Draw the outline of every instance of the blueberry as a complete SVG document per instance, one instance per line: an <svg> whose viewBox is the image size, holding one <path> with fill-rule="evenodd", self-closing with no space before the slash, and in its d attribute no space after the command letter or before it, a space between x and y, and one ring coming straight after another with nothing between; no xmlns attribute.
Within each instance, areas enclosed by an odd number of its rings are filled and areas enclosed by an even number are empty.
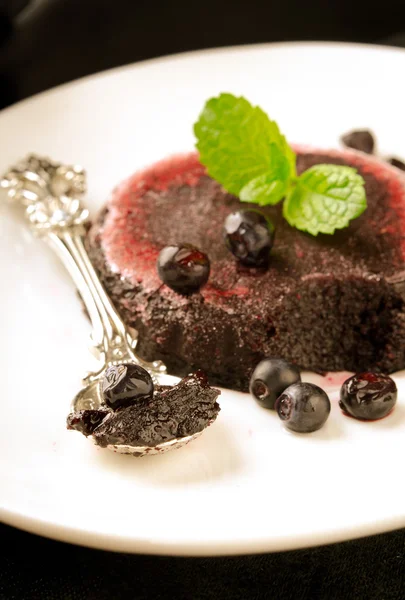
<svg viewBox="0 0 405 600"><path fill-rule="evenodd" d="M186 244L181 245L167 246L160 252L157 263L158 274L163 282L169 287L178 293L186 295L197 292L208 280L210 271L210 262L208 256L203 252L191 245Z"/></svg>
<svg viewBox="0 0 405 600"><path fill-rule="evenodd" d="M294 365L280 358L269 358L261 361L256 367L250 379L250 392L255 399L263 408L274 409L276 400L284 391L289 386L301 380L299 369Z"/></svg>
<svg viewBox="0 0 405 600"><path fill-rule="evenodd" d="M313 384L298 382L288 387L285 391L278 399L276 403L276 410L285 427L292 431L302 433L307 433L315 431L321 428L324 424L329 416L331 407L329 398L325 392L319 387Z"/></svg>
<svg viewBox="0 0 405 600"><path fill-rule="evenodd" d="M372 154L374 150L375 143L373 135L370 131L366 130L355 130L357 131L352 131L346 134L341 137L341 141L348 147L361 151L368 154Z"/></svg>
<svg viewBox="0 0 405 600"><path fill-rule="evenodd" d="M397 398L397 388L395 382L388 376L367 372L352 376L343 383L340 394L340 406L343 411L358 419L367 420L372 420L379 419L387 415L394 408Z"/></svg>
<svg viewBox="0 0 405 600"><path fill-rule="evenodd" d="M104 376L101 382L101 394L106 404L110 407L115 410L122 407L131 405L143 400L148 400L153 397L154 387L152 379L148 371L135 364L121 364L116 366L112 366L106 369Z"/></svg>
<svg viewBox="0 0 405 600"><path fill-rule="evenodd" d="M97 410L91 409L86 409L69 414L67 418L67 429L79 431L81 433L86 436L91 435L94 431L103 421L110 411L101 409Z"/></svg>
<svg viewBox="0 0 405 600"><path fill-rule="evenodd" d="M241 264L250 267L265 267L268 265L270 252L274 242L275 232L274 225L261 213L253 210L237 211L231 214L226 218L224 226L225 241L228 248Z"/></svg>
<svg viewBox="0 0 405 600"><path fill-rule="evenodd" d="M388 160L389 164L390 164L401 170L405 171L405 163L397 158L393 157Z"/></svg>

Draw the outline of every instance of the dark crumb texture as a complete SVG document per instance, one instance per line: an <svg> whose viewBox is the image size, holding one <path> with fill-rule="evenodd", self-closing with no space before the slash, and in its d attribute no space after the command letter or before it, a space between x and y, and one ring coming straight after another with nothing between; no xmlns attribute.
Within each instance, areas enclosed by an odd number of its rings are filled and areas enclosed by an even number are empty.
<svg viewBox="0 0 405 600"><path fill-rule="evenodd" d="M247 391L251 374L260 360L267 356L280 356L302 368L320 372L345 370L394 372L405 367L405 177L401 172L371 157L351 151L310 152L302 150L298 155L297 168L299 173L317 163L349 164L355 166L365 179L368 208L364 214L334 236L320 235L314 237L290 227L282 216L281 206L259 208L277 227L268 270L242 267L225 246L223 235L224 220L232 212L257 207L239 201L206 175L195 154L160 163L128 180L119 186L87 236L86 246L103 283L126 322L139 331L138 353L146 360L163 359L171 373L181 376L200 368L206 371L212 383ZM185 298L162 284L156 269L157 256L165 245L189 242L208 254L211 264L210 281L197 293Z"/></svg>
<svg viewBox="0 0 405 600"><path fill-rule="evenodd" d="M75 412L76 413L70 413L67 418L67 429L78 431L87 437L93 433L94 431L110 413L109 408L101 408L99 409L87 409Z"/></svg>
<svg viewBox="0 0 405 600"><path fill-rule="evenodd" d="M198 373L183 379L180 383L173 387L157 388L152 400L144 401L116 411L112 411L93 432L93 436L98 446L116 445L145 446L153 447L176 438L188 436L200 432L216 419L220 409L217 399L220 391L209 386L205 377Z"/></svg>

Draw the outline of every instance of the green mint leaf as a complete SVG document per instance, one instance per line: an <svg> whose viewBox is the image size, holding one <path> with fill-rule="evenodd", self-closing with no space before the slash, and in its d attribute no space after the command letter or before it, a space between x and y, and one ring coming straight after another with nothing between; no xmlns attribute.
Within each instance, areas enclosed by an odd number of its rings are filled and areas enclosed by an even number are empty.
<svg viewBox="0 0 405 600"><path fill-rule="evenodd" d="M282 156L278 156L279 160L274 162L270 170L263 174L251 180L240 190L239 197L241 201L249 202L264 206L277 204L287 193L289 185L290 169L288 161Z"/></svg>
<svg viewBox="0 0 405 600"><path fill-rule="evenodd" d="M364 181L354 168L328 164L320 164L312 167L303 173L298 179L295 186L286 198L283 207L283 214L289 224L301 230L306 231L313 235L320 233L333 234L335 230L347 227L350 221L361 215L367 207L366 197L364 187Z"/></svg>
<svg viewBox="0 0 405 600"><path fill-rule="evenodd" d="M283 165L276 171L283 174L283 179L276 185L277 193L273 189L270 203L274 203L282 185L295 175L295 155L277 126L259 107L254 107L244 98L225 93L208 100L194 128L201 162L205 165L210 176L217 180L227 191L238 196L242 189L253 180L267 175L264 186L258 181L258 187L254 184L244 192L245 198L255 193L252 188L261 187L261 192L256 192L260 200L260 204L264 204L263 187L271 187L270 177L275 165Z"/></svg>
<svg viewBox="0 0 405 600"><path fill-rule="evenodd" d="M282 148L284 152L284 155L286 158L290 167L290 178L294 178L297 176L296 167L296 155L289 144L284 136L280 136L283 138L282 144Z"/></svg>

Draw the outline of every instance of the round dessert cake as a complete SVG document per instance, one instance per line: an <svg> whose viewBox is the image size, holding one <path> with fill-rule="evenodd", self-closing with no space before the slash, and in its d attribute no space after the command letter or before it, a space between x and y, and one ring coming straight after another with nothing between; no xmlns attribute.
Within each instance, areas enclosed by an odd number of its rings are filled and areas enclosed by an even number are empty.
<svg viewBox="0 0 405 600"><path fill-rule="evenodd" d="M208 374L211 382L235 389L247 390L251 373L258 362L265 356L281 356L303 368L319 372L377 370L391 373L405 367L405 176L401 171L367 155L354 151L320 151L296 146L298 173L320 162L355 166L364 178L368 209L348 227L331 235L312 236L293 228L284 220L280 206L259 207L241 202L208 176L195 153L168 159L136 174L117 187L88 232L86 246L104 285L125 321L139 331L138 354L146 360L163 359L170 373L182 376L193 370L202 369ZM256 208L269 217L277 229L268 269L246 268L237 262L224 243L223 225L227 215L236 210ZM162 247L179 243L193 244L210 256L211 270L209 281L200 291L189 296L180 295L162 283L155 267Z"/></svg>

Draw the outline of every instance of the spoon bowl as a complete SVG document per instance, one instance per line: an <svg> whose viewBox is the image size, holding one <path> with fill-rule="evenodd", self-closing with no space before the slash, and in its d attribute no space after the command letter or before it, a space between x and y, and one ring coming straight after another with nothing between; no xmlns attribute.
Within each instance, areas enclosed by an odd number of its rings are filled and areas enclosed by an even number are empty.
<svg viewBox="0 0 405 600"><path fill-rule="evenodd" d="M201 435L204 431L200 431L191 435L172 439L164 442L155 446L136 446L120 444L114 445L110 444L106 446L107 449L116 453L131 455L135 457L140 457L148 455L161 454L171 450L177 449L189 443ZM71 405L71 414L83 410L97 410L103 406L103 402L100 391L100 382L103 376L105 368L95 376L89 376L87 380L90 382L82 388L74 398ZM158 379L155 372L154 377L155 384L159 382L167 386L171 386L178 382L179 378L162 374ZM88 436L94 440L93 436Z"/></svg>
<svg viewBox="0 0 405 600"><path fill-rule="evenodd" d="M149 455L161 454L171 450L178 449L189 443L201 435L203 430L192 435L173 439L157 445L153 447L149 446L140 446L118 445L108 445L107 449L120 454L128 454L137 457Z"/></svg>
<svg viewBox="0 0 405 600"><path fill-rule="evenodd" d="M95 379L86 386L81 389L74 398L71 405L71 412L77 412L83 410L97 410L102 405L102 400L100 395L99 384L99 379Z"/></svg>

